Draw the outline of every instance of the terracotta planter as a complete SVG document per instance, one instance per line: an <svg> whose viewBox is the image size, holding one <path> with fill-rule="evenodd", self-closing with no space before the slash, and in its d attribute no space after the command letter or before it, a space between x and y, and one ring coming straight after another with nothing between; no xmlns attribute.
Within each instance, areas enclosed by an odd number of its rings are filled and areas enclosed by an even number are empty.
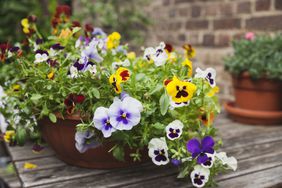
<svg viewBox="0 0 282 188"><path fill-rule="evenodd" d="M253 124L260 124L264 125L273 124L282 124L282 81L269 80L265 78L254 80L250 78L249 74L245 72L238 77L233 76L232 78L235 98L235 102L228 102L224 104L225 108L230 115L233 119L242 123Z"/></svg>
<svg viewBox="0 0 282 188"><path fill-rule="evenodd" d="M125 162L118 161L108 151L112 148L114 144L110 143L106 143L96 148L90 149L83 153L78 152L75 146L75 126L81 122L79 116L67 116L63 119L57 116L57 122L53 123L47 118L42 119L39 123L43 137L51 148L55 151L57 157L68 164L81 167L87 168L106 169L124 167L134 165L148 160L147 149L142 150L142 158L141 162L133 162L132 158L129 156L130 152L129 148L126 149L125 154Z"/></svg>
<svg viewBox="0 0 282 188"><path fill-rule="evenodd" d="M255 80L251 79L248 73L244 73L238 77L232 76L235 98L236 106L243 109L255 110L268 111L282 111L282 81L278 81L270 80L264 78Z"/></svg>

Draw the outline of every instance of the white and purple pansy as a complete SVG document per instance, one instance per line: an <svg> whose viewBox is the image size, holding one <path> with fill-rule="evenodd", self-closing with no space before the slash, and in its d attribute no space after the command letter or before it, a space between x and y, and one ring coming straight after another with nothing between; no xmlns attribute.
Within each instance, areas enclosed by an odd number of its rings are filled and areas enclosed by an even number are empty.
<svg viewBox="0 0 282 188"><path fill-rule="evenodd" d="M156 66L160 66L165 64L168 58L168 55L165 49L165 43L163 42L161 42L158 47L154 48L150 47L145 49L144 54L144 58L150 61L152 60Z"/></svg>
<svg viewBox="0 0 282 188"><path fill-rule="evenodd" d="M91 43L82 50L81 54L81 58L83 58L87 57L87 59L90 59L98 63L102 62L103 61L103 57L99 55L97 48L97 45L99 44L93 43L91 40Z"/></svg>
<svg viewBox="0 0 282 188"><path fill-rule="evenodd" d="M96 75L95 74L97 73L97 69L95 64L93 62L89 61L90 62L87 62L85 67L84 70L85 72L88 71L92 74Z"/></svg>
<svg viewBox="0 0 282 188"><path fill-rule="evenodd" d="M35 59L34 63L38 63L43 62L48 60L48 55L49 55L47 51L43 50L36 50L35 55Z"/></svg>
<svg viewBox="0 0 282 188"><path fill-rule="evenodd" d="M212 68L207 68L206 70L202 70L199 68L197 68L196 71L195 78L201 78L206 79L209 83L211 87L215 87L216 85L215 79L216 75L216 70Z"/></svg>
<svg viewBox="0 0 282 188"><path fill-rule="evenodd" d="M171 96L170 99L170 109L173 110L174 108L178 108L182 107L187 106L189 105L190 101L178 103L173 101Z"/></svg>
<svg viewBox="0 0 282 188"><path fill-rule="evenodd" d="M202 187L208 182L210 173L210 170L199 165L196 165L190 175L191 181L193 185L193 186L201 188Z"/></svg>
<svg viewBox="0 0 282 188"><path fill-rule="evenodd" d="M233 157L227 157L226 153L224 152L220 152L215 154L216 158L217 158L221 161L223 165L226 165L234 171L236 171L237 167L237 163L238 163L236 158L232 156Z"/></svg>
<svg viewBox="0 0 282 188"><path fill-rule="evenodd" d="M149 157L152 159L153 163L159 166L160 165L165 165L169 163L168 152L168 147L167 145L164 137L160 138L154 138L150 140L148 147L149 151L148 152Z"/></svg>
<svg viewBox="0 0 282 188"><path fill-rule="evenodd" d="M61 43L57 43L53 45L50 47L49 54L49 56L52 57L56 56L58 53L58 51L62 50L65 48L59 44Z"/></svg>
<svg viewBox="0 0 282 188"><path fill-rule="evenodd" d="M166 127L166 134L168 139L173 140L177 139L181 136L182 132L182 130L184 126L182 122L178 120L174 120L173 122L169 123Z"/></svg>
<svg viewBox="0 0 282 188"><path fill-rule="evenodd" d="M126 97L122 100L116 98L113 103L109 108L109 110L110 122L113 127L119 130L130 130L140 122L141 118L142 105L141 102L134 98L130 97Z"/></svg>
<svg viewBox="0 0 282 188"><path fill-rule="evenodd" d="M208 158L206 161L207 162L205 162L200 165L206 168L211 168L212 167L215 160L215 151L213 154L207 153L206 154Z"/></svg>
<svg viewBox="0 0 282 188"><path fill-rule="evenodd" d="M87 130L83 131L77 131L75 135L75 139L76 143L75 144L76 149L81 153L83 153L87 151L87 150L91 148L95 148L101 145L101 143L97 142L94 138L94 133L89 131L90 130Z"/></svg>
<svg viewBox="0 0 282 188"><path fill-rule="evenodd" d="M103 38L107 36L105 32L100 28L99 27L95 27L93 32L92 33L93 36L99 36Z"/></svg>
<svg viewBox="0 0 282 188"><path fill-rule="evenodd" d="M113 62L112 65L113 70L114 69L118 69L120 67L126 67L130 66L130 61L128 59L124 59L126 60L118 62Z"/></svg>
<svg viewBox="0 0 282 188"><path fill-rule="evenodd" d="M110 122L109 109L104 107L98 107L95 112L94 115L93 120L95 128L102 131L104 137L106 138L110 137L112 133L116 131L115 127L114 129Z"/></svg>

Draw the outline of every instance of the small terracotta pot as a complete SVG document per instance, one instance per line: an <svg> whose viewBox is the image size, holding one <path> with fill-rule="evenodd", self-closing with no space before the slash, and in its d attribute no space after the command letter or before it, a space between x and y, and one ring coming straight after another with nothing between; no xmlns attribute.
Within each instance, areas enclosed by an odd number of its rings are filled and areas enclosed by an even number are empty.
<svg viewBox="0 0 282 188"><path fill-rule="evenodd" d="M263 111L282 111L282 81L275 80L271 80L264 78L253 80L247 72L245 72L238 77L232 76L235 98L235 102L237 107L243 109Z"/></svg>
<svg viewBox="0 0 282 188"><path fill-rule="evenodd" d="M125 149L125 162L119 161L112 156L112 153L108 152L114 145L113 143L103 143L103 145L88 150L84 153L78 152L75 146L75 139L76 125L82 122L79 115L65 116L63 120L60 115L57 114L57 122L53 123L47 118L43 118L39 123L41 130L42 135L48 144L56 153L57 157L68 164L72 165L86 168L107 169L123 167L135 165L148 160L148 153L146 148L141 151L142 157L141 162L134 162L129 155L133 151L128 148Z"/></svg>

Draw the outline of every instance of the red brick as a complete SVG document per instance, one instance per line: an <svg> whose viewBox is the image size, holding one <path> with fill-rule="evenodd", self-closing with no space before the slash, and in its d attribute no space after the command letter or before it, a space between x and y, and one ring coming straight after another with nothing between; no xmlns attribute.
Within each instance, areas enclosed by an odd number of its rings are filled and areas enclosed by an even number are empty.
<svg viewBox="0 0 282 188"><path fill-rule="evenodd" d="M233 4L228 3L230 4L222 3L220 6L219 10L219 14L222 16L232 16L233 14Z"/></svg>
<svg viewBox="0 0 282 188"><path fill-rule="evenodd" d="M199 6L192 6L191 11L192 12L191 15L193 17L199 17L201 14L201 7Z"/></svg>
<svg viewBox="0 0 282 188"><path fill-rule="evenodd" d="M203 46L214 46L215 44L215 38L213 34L207 34L203 36Z"/></svg>
<svg viewBox="0 0 282 188"><path fill-rule="evenodd" d="M219 35L218 37L217 46L221 47L225 47L229 46L231 38L229 35Z"/></svg>
<svg viewBox="0 0 282 188"><path fill-rule="evenodd" d="M230 18L226 18L228 19L223 19L215 20L214 23L214 28L215 30L224 29L232 29L241 28L241 21L240 19Z"/></svg>
<svg viewBox="0 0 282 188"><path fill-rule="evenodd" d="M282 10L282 1L280 0L276 0L275 3L275 9L280 10Z"/></svg>
<svg viewBox="0 0 282 188"><path fill-rule="evenodd" d="M189 20L191 21L187 21L186 24L186 29L192 29L190 30L197 29L208 29L208 21L206 20L198 20L200 21L194 20Z"/></svg>
<svg viewBox="0 0 282 188"><path fill-rule="evenodd" d="M251 3L249 2L240 2L242 3L238 3L237 6L237 13L240 13L238 14L243 13L250 13L251 11Z"/></svg>
<svg viewBox="0 0 282 188"><path fill-rule="evenodd" d="M256 11L265 11L270 9L270 5L271 1L269 0L258 0L256 1L256 5L255 8L256 6Z"/></svg>
<svg viewBox="0 0 282 188"><path fill-rule="evenodd" d="M259 30L266 30L271 31L280 30L282 29L282 25L281 21L282 19L282 15L276 15L278 16L273 16L261 17L251 18L246 21L246 28L250 30L250 29Z"/></svg>

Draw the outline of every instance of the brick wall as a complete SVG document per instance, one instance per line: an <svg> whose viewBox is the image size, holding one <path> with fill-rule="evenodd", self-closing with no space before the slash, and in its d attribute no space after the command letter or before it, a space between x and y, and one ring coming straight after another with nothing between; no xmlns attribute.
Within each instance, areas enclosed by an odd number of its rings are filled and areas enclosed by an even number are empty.
<svg viewBox="0 0 282 188"><path fill-rule="evenodd" d="M185 43L190 43L197 49L197 61L195 66L206 67L211 66L216 68L218 73L217 80L218 84L221 88L221 96L223 99L232 98L232 92L230 78L229 74L224 71L223 62L223 57L231 53L230 42L233 38L243 37L245 32L250 31L257 33L273 33L282 30L282 0L153 0L147 10L154 24L149 29L146 45L156 45L160 41L164 41L180 47Z"/></svg>

